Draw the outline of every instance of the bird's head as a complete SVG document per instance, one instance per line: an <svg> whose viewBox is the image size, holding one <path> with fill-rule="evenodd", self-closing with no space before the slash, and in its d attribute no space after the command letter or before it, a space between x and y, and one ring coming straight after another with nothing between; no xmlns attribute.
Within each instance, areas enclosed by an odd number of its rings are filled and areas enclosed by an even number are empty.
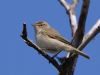
<svg viewBox="0 0 100 75"><path fill-rule="evenodd" d="M49 24L45 21L41 21L37 22L34 24L33 25L36 31L37 32L41 32L39 31L44 30L50 28Z"/></svg>

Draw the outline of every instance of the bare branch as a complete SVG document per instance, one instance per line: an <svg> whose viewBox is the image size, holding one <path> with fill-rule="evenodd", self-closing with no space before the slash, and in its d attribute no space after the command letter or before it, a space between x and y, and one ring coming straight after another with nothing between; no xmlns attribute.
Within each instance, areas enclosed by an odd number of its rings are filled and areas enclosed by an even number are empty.
<svg viewBox="0 0 100 75"><path fill-rule="evenodd" d="M100 33L100 19L96 22L95 26L94 24L93 26L89 32L85 35L82 42L79 46L78 49L81 50L85 47L86 47L87 44L99 33ZM74 56L74 55L75 54L71 55Z"/></svg>
<svg viewBox="0 0 100 75"><path fill-rule="evenodd" d="M79 27L78 25L79 29L81 25L81 29L83 29L83 33L85 29L85 25L86 21L89 8L90 2L90 0L83 0L83 2L81 12L78 23Z"/></svg>
<svg viewBox="0 0 100 75"><path fill-rule="evenodd" d="M83 39L84 35L85 28L85 24L88 12L88 11L90 0L83 0L83 2L80 16L78 24L78 27L74 36L74 38L72 42L72 44L76 47L78 47L81 43ZM78 57L78 55L74 56L74 60L73 58L71 65L70 63L71 67L69 71L71 72L72 75L73 75L76 65ZM80 48L79 47L79 49L80 49Z"/></svg>
<svg viewBox="0 0 100 75"><path fill-rule="evenodd" d="M79 46L78 49L82 50L94 37L100 32L100 19L99 19L89 32L85 35L82 42ZM76 56L75 60L73 61L75 61L74 64L73 69L75 69L75 67L77 60L78 56L75 54L73 54L72 57L74 56L75 57Z"/></svg>
<svg viewBox="0 0 100 75"><path fill-rule="evenodd" d="M73 40L73 45L74 43L75 47L79 47L77 46L80 45L83 39L84 34L85 30L85 24L88 12L89 6L90 1L88 0L83 0L83 2L80 16L78 24L78 27L75 34ZM77 44L77 45L76 46L76 44Z"/></svg>
<svg viewBox="0 0 100 75"><path fill-rule="evenodd" d="M78 2L78 0L74 0L72 4L71 5L69 4L64 0L59 0L59 1L61 4L65 9L69 17L70 24L72 32L72 37L75 33L77 28L78 23L77 25L76 13L75 15L74 11L76 6Z"/></svg>
<svg viewBox="0 0 100 75"><path fill-rule="evenodd" d="M78 48L82 50L94 37L100 32L100 19L99 19L89 32L85 35L82 42Z"/></svg>
<svg viewBox="0 0 100 75"><path fill-rule="evenodd" d="M21 35L20 35L24 41L27 45L33 48L38 52L45 58L55 67L56 67L57 70L60 71L60 66L57 61L53 58L51 57L38 46L30 41L27 36L27 32L26 25L24 22L23 27L23 29Z"/></svg>
<svg viewBox="0 0 100 75"><path fill-rule="evenodd" d="M89 3L90 3L90 0L83 0L83 4L82 5L81 15L80 16L78 24L77 24L77 20L76 20L76 24L74 24L75 25L75 27L78 25L78 28L76 28L77 30L75 30L75 32L73 31L73 33L75 33L75 34L73 34L75 36L73 37L74 38L72 42L72 44L76 47L78 47L81 43L83 39L84 36L84 31L85 31L85 22L86 22L87 14L88 13ZM63 69L64 71L62 71L60 72L60 75L63 75L64 74L64 75L73 75L74 74L74 70L75 70L76 64L77 63L78 55L75 54L74 56L69 58L70 60L62 64L63 65ZM65 5L68 5L65 3L65 0L60 0L60 2L62 2L62 3L64 7L66 10L69 11L69 15L71 14L71 15L73 15L73 13L70 13L70 11L72 11L72 10L68 10ZM72 21L71 26L74 26L72 24L73 23L73 20L71 20ZM76 19L76 16L74 12L75 19ZM69 9L70 9L70 6L69 6ZM70 15L69 17L71 17ZM72 55L72 54L69 54ZM81 22L83 22L81 23ZM74 0L75 1L75 0ZM71 18L70 18L71 19ZM72 27L71 27L72 28ZM73 58L73 59L72 58ZM68 64L68 65L67 65Z"/></svg>

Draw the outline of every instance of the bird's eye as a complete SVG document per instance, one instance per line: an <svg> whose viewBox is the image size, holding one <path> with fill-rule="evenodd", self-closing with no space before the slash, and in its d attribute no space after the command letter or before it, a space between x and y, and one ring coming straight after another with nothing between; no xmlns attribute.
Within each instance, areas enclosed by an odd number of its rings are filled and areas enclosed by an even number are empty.
<svg viewBox="0 0 100 75"><path fill-rule="evenodd" d="M39 25L40 27L44 25L41 25L43 24Z"/></svg>
<svg viewBox="0 0 100 75"><path fill-rule="evenodd" d="M46 25L44 24L42 24L38 26L40 26L41 27Z"/></svg>

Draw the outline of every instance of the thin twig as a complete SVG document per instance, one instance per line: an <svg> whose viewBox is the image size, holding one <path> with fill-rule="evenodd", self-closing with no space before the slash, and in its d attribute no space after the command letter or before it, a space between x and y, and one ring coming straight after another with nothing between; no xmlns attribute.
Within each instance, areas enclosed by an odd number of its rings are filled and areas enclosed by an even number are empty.
<svg viewBox="0 0 100 75"><path fill-rule="evenodd" d="M70 25L72 32L72 37L75 33L77 28L77 21L75 11L74 11L77 5L78 1L79 0L74 1L76 0L74 0L72 4L68 4L65 0L59 0L59 1L61 4L65 9L69 17Z"/></svg>

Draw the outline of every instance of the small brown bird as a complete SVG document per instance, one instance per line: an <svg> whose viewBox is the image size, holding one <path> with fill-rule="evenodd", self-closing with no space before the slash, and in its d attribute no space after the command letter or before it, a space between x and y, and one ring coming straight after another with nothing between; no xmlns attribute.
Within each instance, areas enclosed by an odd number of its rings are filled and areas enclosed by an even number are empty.
<svg viewBox="0 0 100 75"><path fill-rule="evenodd" d="M51 27L50 26L46 21L41 21L39 22L38 22L33 25L35 29L36 37L36 41L37 45L45 51L56 54L58 52L64 50L68 52L73 52L78 54L84 56L84 57L89 59L89 56L87 55L83 52L74 47L70 44L71 43L66 40L65 39L65 38L60 35L56 30Z"/></svg>

